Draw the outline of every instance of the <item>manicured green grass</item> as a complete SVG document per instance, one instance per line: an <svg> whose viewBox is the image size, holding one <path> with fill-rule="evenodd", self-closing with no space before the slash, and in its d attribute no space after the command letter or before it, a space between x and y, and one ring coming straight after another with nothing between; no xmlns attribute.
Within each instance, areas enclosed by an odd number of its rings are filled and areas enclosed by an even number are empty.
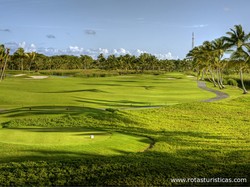
<svg viewBox="0 0 250 187"><path fill-rule="evenodd" d="M1 115L0 122L7 121L15 117L33 117L38 114L48 115L49 114L56 114L61 115L69 112L74 114L84 112L90 108L98 108L102 109L109 108L124 108L150 106L162 106L197 101L203 100L214 97L214 94L198 88L195 78L189 77L180 73L171 73L163 75L131 75L111 77L86 78L68 77L62 77L52 76L47 79L39 80L26 79L23 77L10 77L0 83L0 113Z"/></svg>
<svg viewBox="0 0 250 187"><path fill-rule="evenodd" d="M130 153L144 151L149 147L151 140L145 137L125 134L114 132L99 131L83 128L40 128L29 127L25 128L4 128L0 129L0 149L1 155L0 162L20 161L33 160L33 161L40 160L61 160L70 157L73 159L80 158L87 154L100 155L118 155L126 153ZM94 139L90 138L90 135L94 135Z"/></svg>
<svg viewBox="0 0 250 187"><path fill-rule="evenodd" d="M20 77L16 78L12 77L7 79L0 84L0 102L1 108L15 108L35 106L79 106L99 108L107 108L114 107L118 108L136 106L165 105L196 101L206 99L214 96L214 94L201 90L197 86L196 81L192 78L187 78L183 75L178 73L171 73L173 74L161 75L133 75L110 77L95 78L49 77L48 79L40 80L31 80Z"/></svg>
<svg viewBox="0 0 250 187"><path fill-rule="evenodd" d="M44 105L33 105L32 109L26 108L13 108L14 104L8 106L13 109L2 112L0 116L6 120L13 119L2 124L4 128L0 129L7 140L9 144L2 143L0 147L3 157L0 166L0 184L9 186L40 185L44 186L51 185L78 186L111 185L115 186L120 185L144 186L199 185L224 185L228 186L249 185L250 177L250 104L250 95L241 95L241 90L231 87L227 87L226 92L232 95L228 100L212 103L197 102L214 96L202 90L197 89L196 84L192 79L179 74L169 74L160 76L144 75L135 77L110 77L102 79L86 79L85 85L90 86L95 83L91 89L96 89L119 93L110 98L102 92L92 93L92 99L105 100L97 103L88 103L88 107L83 107L77 102L72 102L72 106L65 109L71 101L66 95L77 94L83 97L82 93L75 92L71 93L64 93L60 96L65 99L66 104L58 102L56 107ZM7 136L4 131L10 135L12 131L40 134L34 131L41 128L45 130L49 128L63 130L59 134L55 133L55 139L68 134L76 134L80 132L64 132L68 129L89 129L96 132L107 133L103 138L107 138L110 133L118 138L108 144L108 139L94 143L95 147L83 150L87 145L66 146L50 145L46 146L36 145L14 144L12 138ZM168 105L162 108L142 110L123 110L112 112L97 109L103 107L118 107L118 105L107 105L125 93L132 97L129 101L142 101L153 96L146 89L138 91L118 90L117 86L104 86L104 81L110 81L105 84L118 84L117 81L123 81L120 87L153 86L157 89L156 97L165 91L166 99L177 98L179 105ZM249 181L242 183L172 183L171 178L192 178L245 178ZM55 86L47 89L49 93L63 89L62 85L52 84ZM82 84L83 79L64 78L71 81L73 85ZM143 152L139 147L149 145L152 140L155 144L148 150ZM40 83L52 81L60 82L58 78L37 81ZM42 141L52 140L50 133L46 131L42 133L50 138L46 138ZM188 102L182 99L183 93L189 93ZM39 91L44 86L34 88L24 88ZM72 141L78 142L80 137L71 137ZM69 82L64 84L66 90L70 89ZM24 127L33 129L33 131L20 130ZM136 93L141 93L141 97L131 96ZM164 86L168 87L172 97L169 96L167 90ZM193 91L201 93L196 96L192 95ZM156 78L158 83L149 82ZM50 100L45 96L43 100L47 102ZM37 142L41 141L42 137L38 137ZM127 82L123 80L136 81L138 82ZM28 142L28 134L24 139ZM15 81L23 81L21 78ZM141 107L145 104L137 104Z"/></svg>

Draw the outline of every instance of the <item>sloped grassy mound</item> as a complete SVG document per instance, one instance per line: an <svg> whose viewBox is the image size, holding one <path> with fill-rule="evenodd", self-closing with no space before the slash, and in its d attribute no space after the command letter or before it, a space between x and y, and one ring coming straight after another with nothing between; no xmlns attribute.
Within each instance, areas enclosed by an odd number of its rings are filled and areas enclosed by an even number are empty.
<svg viewBox="0 0 250 187"><path fill-rule="evenodd" d="M23 126L26 125L31 125L25 120L17 120L14 122L9 122L9 129L7 125L0 129L0 151L1 153L0 162L39 160L52 160L73 159L82 158L88 155L116 155L141 152L147 149L152 141L146 137L110 131L80 127L52 127L30 126ZM30 120L31 124L39 120L41 124L41 119ZM52 119L53 123L59 119ZM67 117L63 119L67 121ZM13 127L15 123L16 127Z"/></svg>

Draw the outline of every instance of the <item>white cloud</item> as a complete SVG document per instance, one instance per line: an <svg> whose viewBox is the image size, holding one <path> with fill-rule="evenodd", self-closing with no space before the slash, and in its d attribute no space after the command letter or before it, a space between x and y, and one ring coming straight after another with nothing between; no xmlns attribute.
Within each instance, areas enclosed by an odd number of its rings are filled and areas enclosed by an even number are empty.
<svg viewBox="0 0 250 187"><path fill-rule="evenodd" d="M25 52L30 52L37 51L37 49L36 45L32 43L33 44L27 44L27 43L23 41L23 42L18 43L14 42L8 42L4 44L7 48L10 48L11 52L12 53L13 53L19 48L23 48Z"/></svg>
<svg viewBox="0 0 250 187"><path fill-rule="evenodd" d="M202 28L210 26L207 24L198 24L196 25L183 25L179 27L186 28Z"/></svg>
<svg viewBox="0 0 250 187"><path fill-rule="evenodd" d="M9 42L4 44L7 47L11 49L11 53L13 53L20 47L24 48L25 52L30 52L34 51L38 53L44 54L49 56L58 55L73 55L77 56L84 55L88 55L95 59L96 59L98 55L102 53L105 57L107 57L112 54L116 56L124 55L128 54L138 56L142 54L143 53L150 53L144 50L137 49L132 52L123 48L114 49L110 50L105 48L87 49L77 46L69 46L68 48L64 49L58 49L50 47L48 48L42 47L38 47L34 44L33 43L29 44L25 42L15 43L17 42ZM160 54L162 53L156 54L152 54L154 55L159 59L176 59L179 57L174 57L171 52L167 52L169 53Z"/></svg>
<svg viewBox="0 0 250 187"><path fill-rule="evenodd" d="M118 48L120 49L113 49L112 55L113 54L117 56L128 54L131 54L129 51L123 48Z"/></svg>
<svg viewBox="0 0 250 187"><path fill-rule="evenodd" d="M172 56L171 52L169 52L165 54L154 54L157 58L161 60L170 59L175 59L179 58L177 56L176 58Z"/></svg>
<svg viewBox="0 0 250 187"><path fill-rule="evenodd" d="M224 7L224 11L228 12L228 11L232 10L228 7Z"/></svg>
<svg viewBox="0 0 250 187"><path fill-rule="evenodd" d="M149 53L147 51L139 50L141 49L136 49L135 54L133 55L140 56L138 55L145 53Z"/></svg>
<svg viewBox="0 0 250 187"><path fill-rule="evenodd" d="M28 52L36 52L36 48L35 44L30 44L26 49L25 47L25 51Z"/></svg>
<svg viewBox="0 0 250 187"><path fill-rule="evenodd" d="M35 44L31 44L31 48L36 48Z"/></svg>
<svg viewBox="0 0 250 187"><path fill-rule="evenodd" d="M103 55L109 54L109 53L108 49L105 49L99 48L99 52L105 54Z"/></svg>
<svg viewBox="0 0 250 187"><path fill-rule="evenodd" d="M26 44L26 42L22 42L18 44L18 47L23 48L25 48Z"/></svg>
<svg viewBox="0 0 250 187"><path fill-rule="evenodd" d="M84 49L80 47L76 46L68 46L70 47L66 50L70 53L81 53Z"/></svg>
<svg viewBox="0 0 250 187"><path fill-rule="evenodd" d="M196 28L200 28L207 27L209 25L207 24L202 24L198 25L194 25L191 27Z"/></svg>

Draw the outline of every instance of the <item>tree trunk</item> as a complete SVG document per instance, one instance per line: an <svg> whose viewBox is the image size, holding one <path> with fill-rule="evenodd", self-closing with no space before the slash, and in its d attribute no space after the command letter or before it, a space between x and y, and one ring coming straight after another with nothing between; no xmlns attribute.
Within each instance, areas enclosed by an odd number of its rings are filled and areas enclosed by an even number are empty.
<svg viewBox="0 0 250 187"><path fill-rule="evenodd" d="M217 83L220 89L222 89L222 87L219 80L220 79L219 76L219 69L217 69Z"/></svg>
<svg viewBox="0 0 250 187"><path fill-rule="evenodd" d="M241 67L240 72L240 78L242 86L243 92L243 94L247 94L248 93L244 85L243 76L243 72Z"/></svg>
<svg viewBox="0 0 250 187"><path fill-rule="evenodd" d="M201 80L204 81L204 68L202 71Z"/></svg>
<svg viewBox="0 0 250 187"><path fill-rule="evenodd" d="M31 71L31 64L32 62L30 60L29 65L29 71Z"/></svg>
<svg viewBox="0 0 250 187"><path fill-rule="evenodd" d="M223 79L221 71L221 69L219 69L219 81L222 88L226 88L225 87L223 84Z"/></svg>
<svg viewBox="0 0 250 187"><path fill-rule="evenodd" d="M210 75L211 73L211 78L215 88L216 86L217 88L217 85L214 77L213 70L209 69Z"/></svg>
<svg viewBox="0 0 250 187"><path fill-rule="evenodd" d="M7 61L8 57L6 57L3 68L1 74L0 81L2 81L4 76L5 70L7 65Z"/></svg>
<svg viewBox="0 0 250 187"><path fill-rule="evenodd" d="M22 72L24 68L23 59L21 59L21 70Z"/></svg>
<svg viewBox="0 0 250 187"><path fill-rule="evenodd" d="M205 74L208 79L212 84L213 82L207 72L206 70Z"/></svg>

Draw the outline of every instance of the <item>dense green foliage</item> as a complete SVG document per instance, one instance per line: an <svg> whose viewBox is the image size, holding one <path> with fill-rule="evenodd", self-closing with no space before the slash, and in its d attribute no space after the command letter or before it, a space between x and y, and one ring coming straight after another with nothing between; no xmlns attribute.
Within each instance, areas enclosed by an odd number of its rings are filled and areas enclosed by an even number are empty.
<svg viewBox="0 0 250 187"><path fill-rule="evenodd" d="M44 70L55 70L62 69L66 70L73 69L81 69L83 70L92 69L113 70L118 71L122 70L126 72L133 70L137 73L143 72L147 70L160 71L172 72L173 71L183 71L192 69L191 65L192 64L185 60L158 60L155 56L150 54L144 53L137 57L129 54L118 56L112 55L105 57L101 53L96 60L91 57L86 55L77 56L67 55L47 56L33 52L31 53L25 53L23 48L19 48L14 54L10 56L10 61L7 66L7 69L12 70L22 70L20 71L29 70L33 70L37 71Z"/></svg>

